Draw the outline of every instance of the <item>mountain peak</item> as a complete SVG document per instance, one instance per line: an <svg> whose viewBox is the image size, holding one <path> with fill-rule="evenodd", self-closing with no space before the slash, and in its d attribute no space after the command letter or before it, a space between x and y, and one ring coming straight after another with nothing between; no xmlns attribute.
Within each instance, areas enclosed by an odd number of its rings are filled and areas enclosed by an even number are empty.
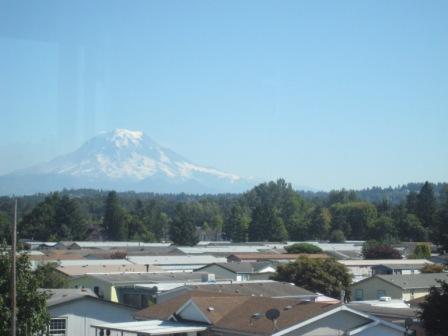
<svg viewBox="0 0 448 336"><path fill-rule="evenodd" d="M140 131L132 131L127 129L123 129L117 128L119 129L116 129L110 133L110 138L112 142L116 147L120 148L125 147L131 144L135 145L135 146L139 145L144 136L144 133Z"/></svg>
<svg viewBox="0 0 448 336"><path fill-rule="evenodd" d="M32 181L34 188L31 192L43 192L65 188L88 188L164 192L230 192L241 191L253 183L236 175L205 166L198 165L169 149L159 145L141 131L130 130L118 128L112 131L103 133L90 139L74 152L60 156L48 162L40 164L30 168L14 172L9 175L13 177L18 185L28 185L22 181ZM53 187L41 186L49 181Z"/></svg>

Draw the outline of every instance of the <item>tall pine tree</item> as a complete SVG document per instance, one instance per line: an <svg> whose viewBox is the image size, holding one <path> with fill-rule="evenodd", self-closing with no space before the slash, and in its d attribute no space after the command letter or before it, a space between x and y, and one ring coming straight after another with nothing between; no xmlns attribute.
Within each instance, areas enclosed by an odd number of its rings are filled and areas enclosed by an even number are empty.
<svg viewBox="0 0 448 336"><path fill-rule="evenodd" d="M105 212L103 221L103 225L108 238L109 239L116 240L120 241L128 239L128 230L126 218L124 211L119 204L118 199L117 193L115 191L111 191L108 195L106 201L105 208Z"/></svg>
<svg viewBox="0 0 448 336"><path fill-rule="evenodd" d="M183 203L179 203L176 207L173 221L170 227L170 238L174 244L179 245L183 245L192 246L196 245L198 241L198 237L196 232L196 228L189 212L188 206Z"/></svg>
<svg viewBox="0 0 448 336"><path fill-rule="evenodd" d="M435 197L432 185L428 182L425 182L420 191L417 197L417 211L416 215L417 215L424 226L428 228L432 229L434 228L435 220L436 206L437 206Z"/></svg>

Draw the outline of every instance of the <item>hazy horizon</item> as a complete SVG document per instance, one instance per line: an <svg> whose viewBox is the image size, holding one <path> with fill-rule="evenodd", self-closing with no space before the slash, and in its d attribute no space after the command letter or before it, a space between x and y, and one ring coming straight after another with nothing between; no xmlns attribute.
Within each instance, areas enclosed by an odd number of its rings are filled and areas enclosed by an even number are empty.
<svg viewBox="0 0 448 336"><path fill-rule="evenodd" d="M394 1L286 2L258 1L237 2L175 1L86 2L57 2L44 0L37 3L0 2L0 109L2 116L0 127L0 175L46 161L75 150L86 141L101 132L122 128L142 131L158 142L196 163L242 176L250 176L267 181L281 177L294 184L315 190L360 189L375 186L388 187L423 181L448 182L448 43L447 1Z"/></svg>

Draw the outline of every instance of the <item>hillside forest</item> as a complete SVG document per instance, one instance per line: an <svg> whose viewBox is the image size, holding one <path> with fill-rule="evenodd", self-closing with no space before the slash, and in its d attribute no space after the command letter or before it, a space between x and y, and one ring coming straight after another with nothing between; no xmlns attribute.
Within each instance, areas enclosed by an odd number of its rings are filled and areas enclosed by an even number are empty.
<svg viewBox="0 0 448 336"><path fill-rule="evenodd" d="M358 191L348 190L337 190L326 193L296 192L289 183L279 180L261 184L242 194L198 195L176 194L161 194L88 190L65 190L53 193L18 197L18 231L19 239L32 239L40 241L77 240L130 240L150 242L170 240L179 245L195 245L199 239L216 240L231 240L235 242L256 241L276 241L329 240L333 242L342 242L346 240L374 240L387 242L404 241L431 241L448 248L448 184L432 184L428 182L387 189L376 188ZM13 199L9 197L0 197L0 240L9 241L13 204Z"/></svg>

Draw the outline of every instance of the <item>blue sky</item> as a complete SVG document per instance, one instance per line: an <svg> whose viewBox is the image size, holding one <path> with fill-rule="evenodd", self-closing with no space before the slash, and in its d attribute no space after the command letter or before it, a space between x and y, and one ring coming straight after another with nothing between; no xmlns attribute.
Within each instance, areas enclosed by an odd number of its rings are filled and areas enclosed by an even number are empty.
<svg viewBox="0 0 448 336"><path fill-rule="evenodd" d="M448 1L280 1L51 1L45 0L32 2L0 0L0 173L27 166L76 149L82 142L102 131L123 128L143 131L160 143L167 146L193 161L241 175L267 179L281 177L296 184L322 189L396 185L414 181L448 181Z"/></svg>

